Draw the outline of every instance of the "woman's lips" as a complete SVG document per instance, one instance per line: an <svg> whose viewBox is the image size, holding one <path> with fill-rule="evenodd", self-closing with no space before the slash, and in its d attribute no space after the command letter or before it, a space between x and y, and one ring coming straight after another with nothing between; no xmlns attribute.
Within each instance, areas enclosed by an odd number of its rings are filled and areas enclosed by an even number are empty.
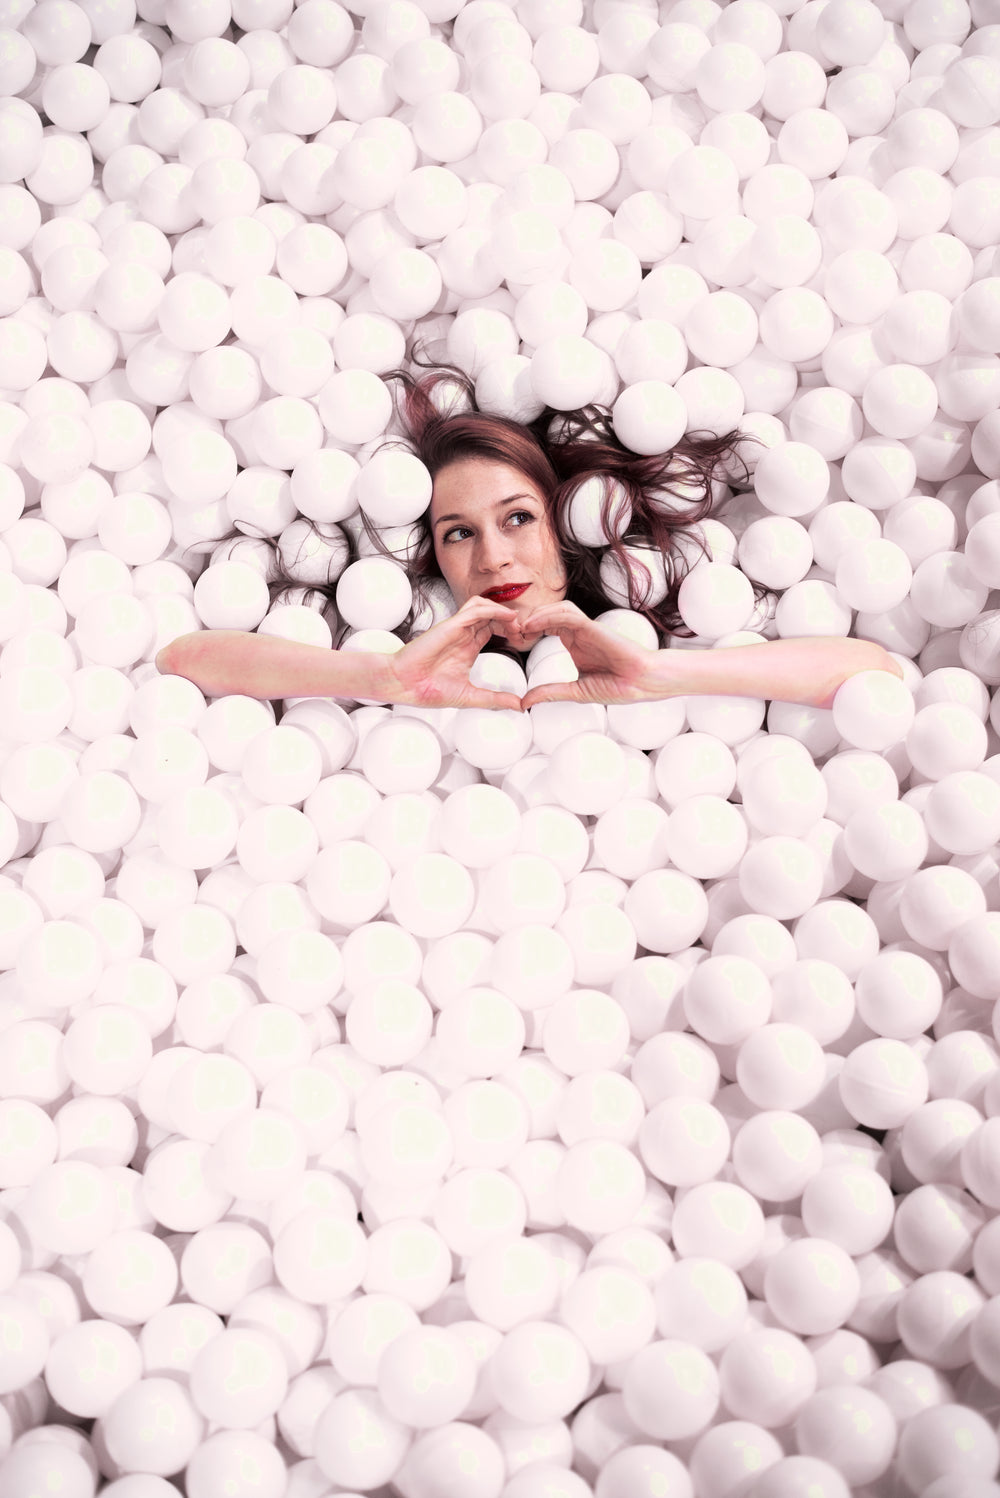
<svg viewBox="0 0 1000 1498"><path fill-rule="evenodd" d="M497 601L506 601L510 599L515 598L525 591L531 584L525 584L515 587L490 590L483 595Z"/></svg>

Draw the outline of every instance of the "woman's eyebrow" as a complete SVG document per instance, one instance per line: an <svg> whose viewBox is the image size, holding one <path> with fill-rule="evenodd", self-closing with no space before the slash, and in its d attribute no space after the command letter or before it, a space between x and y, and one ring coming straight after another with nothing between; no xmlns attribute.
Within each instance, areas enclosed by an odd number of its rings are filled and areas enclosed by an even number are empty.
<svg viewBox="0 0 1000 1498"><path fill-rule="evenodd" d="M493 508L500 508L505 505L516 501L525 500L530 500L535 497L527 494L517 494L498 501ZM464 518L461 514L450 514L441 517L435 522L435 526L439 525L448 521L460 520Z"/></svg>

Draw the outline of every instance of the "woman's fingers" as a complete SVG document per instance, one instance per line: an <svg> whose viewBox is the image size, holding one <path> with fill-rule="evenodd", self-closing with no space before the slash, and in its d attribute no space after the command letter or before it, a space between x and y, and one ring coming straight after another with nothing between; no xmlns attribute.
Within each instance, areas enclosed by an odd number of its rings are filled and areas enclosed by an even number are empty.
<svg viewBox="0 0 1000 1498"><path fill-rule="evenodd" d="M467 601L459 613L467 613L466 627L472 638L480 647L495 633L503 634L508 631L515 616L514 611L491 600L480 597Z"/></svg>
<svg viewBox="0 0 1000 1498"><path fill-rule="evenodd" d="M468 599L458 612L468 614L483 615L490 619L508 619L514 615L514 610L493 599L480 595L474 595Z"/></svg>
<svg viewBox="0 0 1000 1498"><path fill-rule="evenodd" d="M524 623L530 622L537 627L547 627L559 623L593 623L575 604L565 600L550 604L537 606L522 618Z"/></svg>
<svg viewBox="0 0 1000 1498"><path fill-rule="evenodd" d="M518 620L522 633L526 635L544 630L551 625L551 607L543 607L534 610Z"/></svg>
<svg viewBox="0 0 1000 1498"><path fill-rule="evenodd" d="M582 626L594 624L575 604L563 602L537 608L518 621L522 636L547 635L586 639L581 633Z"/></svg>

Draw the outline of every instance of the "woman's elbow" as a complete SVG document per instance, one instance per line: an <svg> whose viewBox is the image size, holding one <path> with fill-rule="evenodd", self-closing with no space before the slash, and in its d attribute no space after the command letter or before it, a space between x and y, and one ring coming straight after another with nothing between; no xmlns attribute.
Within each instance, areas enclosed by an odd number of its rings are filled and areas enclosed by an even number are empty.
<svg viewBox="0 0 1000 1498"><path fill-rule="evenodd" d="M879 646L871 652L871 660L867 669L888 671L898 679L903 679L905 673L900 663L883 646Z"/></svg>
<svg viewBox="0 0 1000 1498"><path fill-rule="evenodd" d="M178 637L159 650L154 658L154 663L158 672L162 674L184 674L183 665L184 643L190 639L191 635L183 635Z"/></svg>

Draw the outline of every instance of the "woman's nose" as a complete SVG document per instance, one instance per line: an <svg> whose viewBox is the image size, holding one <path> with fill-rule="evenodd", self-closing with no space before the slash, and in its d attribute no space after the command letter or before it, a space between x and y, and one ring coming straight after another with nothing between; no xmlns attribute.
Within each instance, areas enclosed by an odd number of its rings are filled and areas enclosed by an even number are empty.
<svg viewBox="0 0 1000 1498"><path fill-rule="evenodd" d="M480 570L484 572L491 572L496 570L498 566L510 559L511 551L511 544L508 538L504 537L498 530L484 533L480 540L479 553L479 560Z"/></svg>

